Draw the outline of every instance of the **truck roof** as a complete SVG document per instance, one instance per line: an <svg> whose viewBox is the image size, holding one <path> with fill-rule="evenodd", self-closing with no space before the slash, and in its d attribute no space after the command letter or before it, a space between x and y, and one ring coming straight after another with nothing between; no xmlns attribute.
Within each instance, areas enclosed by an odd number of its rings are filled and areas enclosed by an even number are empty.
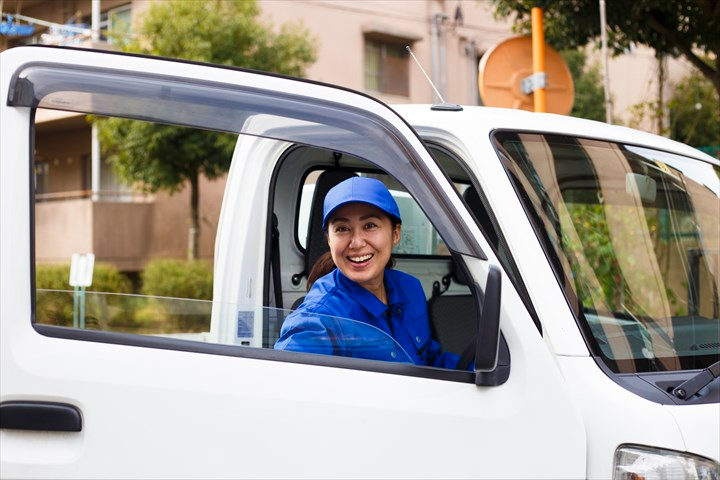
<svg viewBox="0 0 720 480"><path fill-rule="evenodd" d="M430 104L401 104L390 106L416 128L426 127L451 131L458 128L465 128L469 126L479 134L489 136L493 130L507 129L548 133L569 134L590 138L594 138L650 147L680 154L720 165L720 161L696 149L682 143L657 135L618 125L612 125L602 122L555 114L530 112L521 110L478 106L462 106L462 111L442 110L432 110Z"/></svg>

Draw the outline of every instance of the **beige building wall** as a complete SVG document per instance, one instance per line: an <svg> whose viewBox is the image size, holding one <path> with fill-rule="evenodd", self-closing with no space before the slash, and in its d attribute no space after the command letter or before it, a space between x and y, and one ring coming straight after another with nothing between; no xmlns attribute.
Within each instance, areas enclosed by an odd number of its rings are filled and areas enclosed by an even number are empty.
<svg viewBox="0 0 720 480"><path fill-rule="evenodd" d="M185 187L179 192L172 194L165 192L160 192L155 195L155 201L153 205L153 216L151 228L151 241L148 254L152 257L179 258L187 258L190 220L189 216L190 204L190 195L189 188ZM214 256L215 240L219 217L226 181L226 175L216 180L209 180L202 176L200 180L200 245L198 257L210 261Z"/></svg>
<svg viewBox="0 0 720 480"><path fill-rule="evenodd" d="M433 101L432 90L417 65L410 65L410 92L408 96L383 95L364 88L364 60L363 33L378 32L414 39L411 45L423 68L433 78L432 43L432 18L437 14L447 16L443 26L446 56L447 101L464 104L475 104L478 97L476 81L477 61L472 51L479 57L492 46L514 35L511 30L512 24L509 20L497 20L493 17L491 1L483 0L370 0L354 1L332 0L257 0L263 18L277 25L288 22L302 22L319 41L318 61L308 69L308 78L367 92L388 103L428 103ZM622 56L609 59L609 74L614 117L621 123L629 125L632 121L632 105L657 99L657 64L653 50L641 46ZM91 0L3 0L3 11L19 11L24 15L62 24L75 13L88 17L91 12ZM101 0L101 9L105 11L128 4L132 5L133 22L137 20L154 0ZM667 78L669 83L677 82L693 68L682 60L668 59ZM636 125L640 130L657 131L656 123L649 120ZM599 49L591 47L588 51L596 63L601 61ZM463 15L462 25L455 21L455 12L459 6Z"/></svg>
<svg viewBox="0 0 720 480"><path fill-rule="evenodd" d="M69 121L55 122L44 124L38 124L35 145L35 155L37 187L37 191L43 193L76 192L87 189L90 181L89 176L89 166L91 147L91 136L89 127L84 124L83 118L78 117Z"/></svg>
<svg viewBox="0 0 720 480"><path fill-rule="evenodd" d="M434 92L418 66L411 61L409 72L410 93L408 97L382 94L364 89L364 34L384 34L398 38L406 38L418 60L431 78L439 78L439 70L445 68L447 87L445 100L452 103L477 104L477 56L510 35L510 22L494 21L489 2L420 0L374 0L351 2L327 0L260 0L259 4L265 17L276 25L300 20L319 41L318 60L308 71L309 78L339 85L371 94L388 103L432 103ZM438 65L437 73L433 76L433 59L432 20L435 15L445 15L445 20L439 28L445 39L446 60L444 65ZM463 17L462 25L454 20L457 7L461 10ZM437 89L442 89L438 81Z"/></svg>
<svg viewBox="0 0 720 480"><path fill-rule="evenodd" d="M93 237L93 213L92 202L88 199L70 199L59 202L46 202L36 204L35 213L35 255L37 263L69 264L73 253L89 253L94 252Z"/></svg>
<svg viewBox="0 0 720 480"><path fill-rule="evenodd" d="M472 105L478 102L477 71L479 57L494 45L513 36L510 21L494 19L489 1L409 0L258 0L262 19L277 26L290 22L301 22L318 41L317 61L307 71L308 78L365 92L387 103L430 103L435 101L432 88L417 65L409 59L408 95L389 95L367 89L365 83L365 35L409 44L425 71L445 93L445 101ZM187 253L189 194L186 188L175 194L160 193L138 202L93 202L89 199L39 203L37 211L38 260L58 262L75 253L94 250L99 256L127 270L141 269L149 257L185 258ZM82 116L37 125L36 160L47 165L45 192L69 192L83 189L89 182L86 162L90 154L90 130ZM611 59L609 69L614 116L622 123L631 123L631 105L657 99L657 62L651 49L640 47L623 56ZM91 12L91 0L4 0L4 11L15 11L20 5L23 15L63 24L72 15L88 16ZM224 179L201 182L201 233L200 258L213 258L215 235L225 183ZM154 0L100 0L103 11L131 3L133 21L137 21ZM671 59L668 63L667 77L670 82L677 81L689 71L687 63ZM111 231L118 223L142 229L139 233L117 235ZM657 122L649 118L636 126L651 131L655 130ZM590 49L591 56L600 63L599 51ZM459 8L463 21L456 16ZM60 241L60 234L69 237Z"/></svg>
<svg viewBox="0 0 720 480"><path fill-rule="evenodd" d="M653 116L641 118L633 114L633 106L643 103L657 102L660 95L660 66L653 49L643 46L636 46L629 52L623 55L609 58L608 65L610 88L613 105L613 116L618 124L630 126L653 133L659 133L657 119ZM687 61L666 56L665 65L665 81L663 91L664 102L668 101L672 92L671 86L677 83L692 72L694 67ZM597 46L590 46L587 50L590 61L602 66L602 56Z"/></svg>

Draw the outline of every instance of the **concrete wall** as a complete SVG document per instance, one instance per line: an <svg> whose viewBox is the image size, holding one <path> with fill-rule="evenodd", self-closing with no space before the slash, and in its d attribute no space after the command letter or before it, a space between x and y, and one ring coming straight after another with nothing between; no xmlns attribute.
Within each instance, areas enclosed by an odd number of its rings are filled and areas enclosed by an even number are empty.
<svg viewBox="0 0 720 480"><path fill-rule="evenodd" d="M154 212L154 205L150 203L136 203L94 202L92 222L93 248L97 260L111 263L124 271L138 271L142 269L149 258L149 254L153 223L155 219Z"/></svg>
<svg viewBox="0 0 720 480"><path fill-rule="evenodd" d="M633 115L633 106L645 102L656 102L659 96L659 64L654 50L644 46L637 46L626 54L610 58L608 64L611 97L613 101L613 115L617 123L630 126L653 133L659 133L657 122L654 117L639 118ZM694 67L687 61L668 57L666 61L665 74L666 82L663 93L665 103L670 99L671 91L670 85L675 84L691 73ZM590 61L601 65L602 58L598 48L590 46L587 50Z"/></svg>
<svg viewBox="0 0 720 480"><path fill-rule="evenodd" d="M148 257L153 210L153 203L138 203L92 202L90 198L53 201L38 203L35 208L36 224L36 263L51 263L56 264L69 263L73 253L95 253L97 262L107 262L112 263L122 270L137 271L143 267Z"/></svg>
<svg viewBox="0 0 720 480"><path fill-rule="evenodd" d="M91 141L90 129L86 126L80 126L76 128L71 127L54 129L40 128L35 143L35 163L47 163L46 193L77 191L88 188L90 180L88 176L89 170L86 163L90 161Z"/></svg>
<svg viewBox="0 0 720 480"><path fill-rule="evenodd" d="M431 19L436 13L448 16L445 26L446 49L447 101L475 105L478 93L475 79L477 64L465 48L473 44L479 56L494 45L514 35L510 20L496 20L492 13L492 4L487 1L409 0L366 0L353 2L332 0L257 0L264 19L278 25L289 22L302 22L319 41L318 60L308 71L309 78L364 91L364 61L363 32L372 29L404 34L417 39L412 45L414 52L427 72L432 76ZM614 101L613 114L622 124L631 124L633 119L630 109L635 104L655 100L657 96L657 66L652 49L638 47L624 55L611 59L609 68L611 94ZM4 11L20 11L23 15L61 23L77 12L88 16L91 12L91 0L3 0ZM388 103L427 103L433 100L432 90L417 66L410 65L410 92L408 96L394 96L368 92ZM101 0L101 9L105 11L128 3L132 4L133 21L137 21L154 0ZM686 61L668 59L668 82L676 82L692 68ZM656 133L658 125L650 119L633 126ZM459 5L463 15L462 25L454 23L455 11ZM588 50L597 62L601 60L597 48Z"/></svg>
<svg viewBox="0 0 720 480"><path fill-rule="evenodd" d="M95 253L97 261L113 263L123 271L138 271L143 269L148 260L155 258L186 258L188 245L189 207L189 193L186 188L175 194L159 193L153 200L130 202L93 202L88 198L40 202L36 204L36 258L38 263L69 263L72 253ZM199 258L212 261L219 214L225 185L225 177L215 181L201 180L201 238Z"/></svg>
<svg viewBox="0 0 720 480"><path fill-rule="evenodd" d="M56 202L37 203L35 210L35 253L37 263L69 263L73 253L90 253L94 251L93 238L93 206L90 199L76 199Z"/></svg>
<svg viewBox="0 0 720 480"><path fill-rule="evenodd" d="M364 35L368 32L380 32L412 39L411 46L420 63L431 77L440 78L440 70L444 70L447 84L446 101L473 105L477 100L477 57L496 44L512 36L511 22L494 20L490 2L481 1L411 0L368 0L360 2L325 0L258 0L263 19L278 26L290 22L302 22L319 41L318 61L307 70L308 78L364 91ZM93 205L88 201L38 204L38 260L63 261L71 253L96 249L96 254L130 270L140 269L148 257L187 257L189 192L184 189L176 194L157 193L152 204L131 204L101 203ZM64 192L82 189L86 184L83 161L90 153L90 131L83 116L37 125L36 160L47 162L49 170L47 192ZM610 82L616 116L624 123L630 122L629 107L637 102L654 100L657 90L657 66L652 49L638 48L629 54L612 60L610 66ZM225 182L224 178L216 181L201 180L201 233L200 258L213 258L215 234ZM91 0L25 0L21 14L61 23L78 11L86 15L91 11ZM418 66L409 60L409 95L403 96L366 92L388 103L428 103L433 101L433 91ZM444 33L446 60L444 67L433 71L432 20L437 13L448 17L441 28ZM687 73L687 65L671 59L668 63L668 77L672 82ZM132 0L133 20L137 21L153 0ZM102 10L126 4L127 0L102 0ZM657 125L648 119L637 127L653 131ZM118 224L144 229L135 232L129 228L113 233ZM4 10L16 10L17 2L5 0ZM458 5L462 10L463 22L455 22L455 15ZM596 61L600 60L596 51L590 50Z"/></svg>
<svg viewBox="0 0 720 480"><path fill-rule="evenodd" d="M309 78L364 91L364 32L372 30L394 32L399 36L418 38L410 47L428 74L432 77L432 54L431 20L434 14L445 14L448 18L445 24L447 93L445 101L466 104L476 104L477 88L474 77L478 63L465 50L469 42L481 53L510 35L510 23L494 21L488 2L457 2L406 0L353 2L292 0L261 0L259 4L265 17L277 25L300 20L319 41L318 60L308 71ZM433 99L432 89L419 68L410 60L410 93L408 97L367 92L388 103L430 103ZM456 6L462 7L463 25L454 24Z"/></svg>
<svg viewBox="0 0 720 480"><path fill-rule="evenodd" d="M190 221L189 217L190 205L190 197L189 188L185 187L179 192L172 194L164 192L159 192L154 203L151 242L148 254L152 257L179 258L187 258ZM200 239L199 258L210 260L214 257L215 240L221 205L226 182L226 176L216 180L209 180L202 177L200 183Z"/></svg>

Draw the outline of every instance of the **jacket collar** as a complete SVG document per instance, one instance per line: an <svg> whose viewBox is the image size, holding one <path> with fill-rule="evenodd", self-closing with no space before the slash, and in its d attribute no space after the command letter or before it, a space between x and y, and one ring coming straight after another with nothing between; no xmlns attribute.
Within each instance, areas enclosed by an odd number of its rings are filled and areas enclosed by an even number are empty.
<svg viewBox="0 0 720 480"><path fill-rule="evenodd" d="M395 272L390 269L385 269L384 277L384 281L388 298L388 305L383 304L374 294L357 283L346 277L339 269L335 269L337 281L337 285L343 290L371 315L376 318L384 314L389 306L402 305L409 303L409 299L395 276Z"/></svg>

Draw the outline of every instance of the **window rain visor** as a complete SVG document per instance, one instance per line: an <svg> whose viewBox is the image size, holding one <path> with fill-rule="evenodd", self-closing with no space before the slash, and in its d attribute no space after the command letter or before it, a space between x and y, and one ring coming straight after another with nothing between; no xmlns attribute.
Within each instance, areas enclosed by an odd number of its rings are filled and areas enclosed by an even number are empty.
<svg viewBox="0 0 720 480"><path fill-rule="evenodd" d="M720 268L720 167L702 161L651 149L587 139L552 135L501 132L495 135L495 142L505 166L524 205L593 351L616 373L704 369L720 359L718 276Z"/></svg>
<svg viewBox="0 0 720 480"><path fill-rule="evenodd" d="M486 259L477 241L468 231L455 206L439 189L434 175L420 157L428 154L421 145L414 132L390 110L367 97L344 90L268 75L223 69L223 73L237 76L237 84L92 67L65 66L58 64L36 63L24 66L11 80L8 105L69 111L102 116L119 117L271 138L298 144L310 145L363 158L382 168L402 183L415 198L452 250ZM207 72L208 67L187 66ZM307 85L307 89L298 89L297 85ZM117 58L132 59L132 55ZM273 88L263 88L273 82Z"/></svg>

